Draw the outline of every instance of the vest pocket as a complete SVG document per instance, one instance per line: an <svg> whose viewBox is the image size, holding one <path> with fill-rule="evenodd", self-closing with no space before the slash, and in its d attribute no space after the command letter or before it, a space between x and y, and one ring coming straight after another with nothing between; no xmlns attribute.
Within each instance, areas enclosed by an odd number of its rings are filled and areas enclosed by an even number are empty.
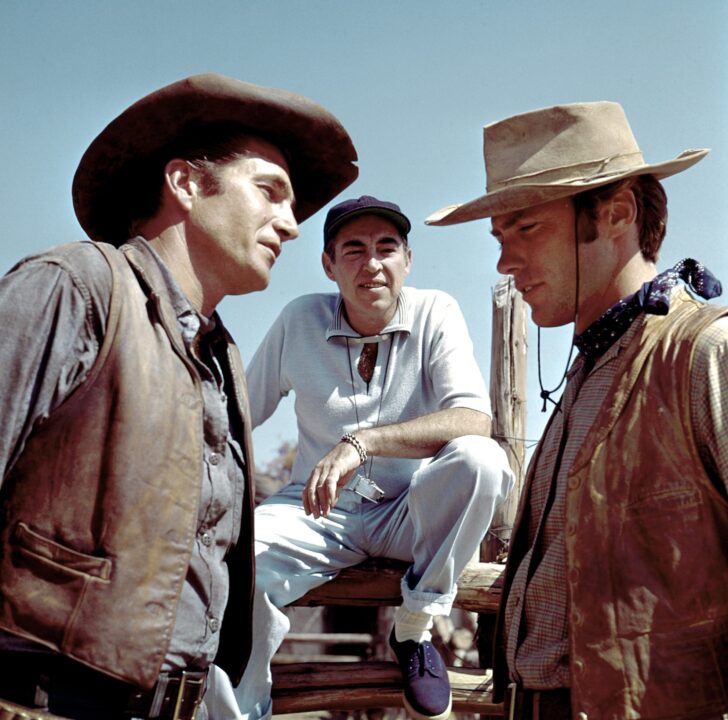
<svg viewBox="0 0 728 720"><path fill-rule="evenodd" d="M74 646L75 622L83 605L88 603L89 593L93 587L104 590L112 584L113 559L94 557L69 548L38 533L23 522L19 522L12 529L6 545L0 550L0 626L22 636L36 640L52 648L65 652L70 648L72 654L79 649Z"/></svg>
<svg viewBox="0 0 728 720"><path fill-rule="evenodd" d="M696 522L699 517L702 501L700 493L694 485L659 488L646 496L630 503L625 508L625 521L629 522L634 521L641 523L653 523L658 524L666 522L675 521L682 524Z"/></svg>
<svg viewBox="0 0 728 720"><path fill-rule="evenodd" d="M34 531L24 522L18 522L13 535L13 542L17 551L32 561L33 558L42 563L47 563L60 570L75 574L87 575L105 581L110 578L112 569L112 561L106 558L97 557L78 552L41 535Z"/></svg>

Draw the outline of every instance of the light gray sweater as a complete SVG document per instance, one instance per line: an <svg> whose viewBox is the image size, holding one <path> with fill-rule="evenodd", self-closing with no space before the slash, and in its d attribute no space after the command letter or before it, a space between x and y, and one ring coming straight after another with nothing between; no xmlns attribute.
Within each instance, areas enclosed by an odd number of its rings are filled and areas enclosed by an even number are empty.
<svg viewBox="0 0 728 720"><path fill-rule="evenodd" d="M253 427L260 425L272 415L282 397L294 391L298 433L298 449L291 476L292 483L304 484L316 463L339 442L342 434L369 427L405 421L442 409L464 407L490 414L490 402L482 375L473 354L472 343L458 303L445 292L407 287L402 290L395 316L381 334L372 338L363 338L351 328L346 320L342 301L339 294L311 294L294 299L281 312L254 355L247 371ZM426 460L376 457L366 470L391 499L407 488L413 474ZM374 375L368 387L360 377L355 366L364 344L375 340L380 342Z"/></svg>

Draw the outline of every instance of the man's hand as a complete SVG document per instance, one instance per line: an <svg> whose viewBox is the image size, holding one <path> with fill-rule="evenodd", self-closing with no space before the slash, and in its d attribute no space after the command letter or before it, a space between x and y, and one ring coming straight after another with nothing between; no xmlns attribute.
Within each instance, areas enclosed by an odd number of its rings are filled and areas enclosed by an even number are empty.
<svg viewBox="0 0 728 720"><path fill-rule="evenodd" d="M367 456L396 457L416 459L432 457L448 442L457 437L472 435L490 436L491 422L489 415L473 409L457 407L441 410L403 422L357 430L355 437L364 449L361 457L353 444L341 441L317 464L307 482L303 492L303 504L306 514L312 514L317 518L322 515L327 516L336 503L341 489Z"/></svg>
<svg viewBox="0 0 728 720"><path fill-rule="evenodd" d="M360 458L356 449L348 443L340 442L318 462L306 483L302 496L304 509L307 515L313 514L315 518L322 516L327 517L337 501L342 487L347 483L353 473L360 466Z"/></svg>

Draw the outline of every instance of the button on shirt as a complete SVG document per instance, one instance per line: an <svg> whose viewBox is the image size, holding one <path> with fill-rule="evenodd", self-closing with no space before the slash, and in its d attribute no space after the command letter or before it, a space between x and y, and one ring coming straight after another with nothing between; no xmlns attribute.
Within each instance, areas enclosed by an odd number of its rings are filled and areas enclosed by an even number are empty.
<svg viewBox="0 0 728 720"><path fill-rule="evenodd" d="M204 445L204 462L198 518L198 530L187 579L182 589L174 631L163 670L198 666L207 667L217 652L220 628L227 599L228 583L227 567L224 561L227 552L238 538L244 490L243 468L244 462L242 447L231 434L228 395L225 390L224 347L221 329L215 318L207 319L194 311L179 290L172 295L185 344L202 380Z"/></svg>
<svg viewBox="0 0 728 720"><path fill-rule="evenodd" d="M22 263L0 282L0 317L7 337L0 347L0 361L7 372L0 374L0 389L5 413L0 432L0 466L4 472L22 448L37 419L48 417L83 380L95 361L104 334L111 282L110 270L101 254L89 243L79 243L74 267L64 267L44 261L42 257ZM197 536L177 610L177 618L162 671L206 667L216 655L220 625L228 594L228 575L224 557L239 535L244 489L244 460L242 448L230 430L231 407L226 389L230 375L222 341L224 332L216 316L208 320L196 312L177 286L175 280L145 240L138 238L130 241L141 252L160 265L188 353L199 374L203 396L204 446ZM0 632L0 649L37 650L39 646ZM16 318L25 318L21 327Z"/></svg>

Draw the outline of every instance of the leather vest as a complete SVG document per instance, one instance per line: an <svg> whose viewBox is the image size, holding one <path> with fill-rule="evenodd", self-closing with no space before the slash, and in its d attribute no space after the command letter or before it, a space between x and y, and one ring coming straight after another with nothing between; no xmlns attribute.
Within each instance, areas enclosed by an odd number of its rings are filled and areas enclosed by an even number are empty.
<svg viewBox="0 0 728 720"><path fill-rule="evenodd" d="M728 708L728 502L704 468L693 435L689 397L690 375L695 341L700 332L728 310L695 301L684 291L674 294L668 316L647 315L643 328L621 357L614 384L570 470L567 481L565 538L569 603L569 634L573 716L604 720L717 717ZM504 680L502 657L498 669L498 694L502 693ZM507 588L521 554L514 551Z"/></svg>
<svg viewBox="0 0 728 720"><path fill-rule="evenodd" d="M87 378L46 421L38 424L4 481L0 504L0 627L48 647L100 671L147 689L154 683L167 650L196 532L203 452L201 380L187 355L160 270L129 245L120 248L97 244L111 266L113 280L106 334L96 361ZM229 336L228 359L237 402L237 418L232 418L246 450L246 497L239 541L227 559L230 569L230 597L221 632L221 645L217 661L238 682L249 654L253 579L252 534L252 457L250 431L244 420L249 414L242 362Z"/></svg>

